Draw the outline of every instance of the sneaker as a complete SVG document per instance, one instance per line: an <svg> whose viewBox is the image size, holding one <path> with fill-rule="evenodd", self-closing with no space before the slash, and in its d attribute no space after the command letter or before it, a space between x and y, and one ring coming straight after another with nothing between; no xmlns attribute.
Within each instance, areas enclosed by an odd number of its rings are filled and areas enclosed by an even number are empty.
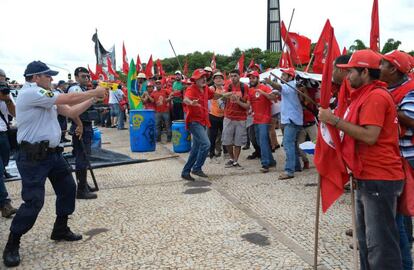
<svg viewBox="0 0 414 270"><path fill-rule="evenodd" d="M9 218L18 211L17 210L17 209L13 207L10 203L6 203L2 208L0 208L2 216L2 217Z"/></svg>
<svg viewBox="0 0 414 270"><path fill-rule="evenodd" d="M295 177L293 175L289 175L285 173L281 173L283 174L279 175L278 179L281 180L285 180L290 179Z"/></svg>
<svg viewBox="0 0 414 270"><path fill-rule="evenodd" d="M303 170L311 169L310 168L310 166L309 161L305 161L303 166Z"/></svg>
<svg viewBox="0 0 414 270"><path fill-rule="evenodd" d="M242 147L242 150L246 150L250 149L250 145L246 145Z"/></svg>
<svg viewBox="0 0 414 270"><path fill-rule="evenodd" d="M350 236L348 237L353 237L353 229L348 229L345 231L345 235Z"/></svg>
<svg viewBox="0 0 414 270"><path fill-rule="evenodd" d="M192 171L192 174L196 175L200 177L208 178L208 174L207 176L203 171L199 170L201 171Z"/></svg>
<svg viewBox="0 0 414 270"><path fill-rule="evenodd" d="M253 152L253 153L247 156L247 160L252 160L258 158L258 156L256 152Z"/></svg>
<svg viewBox="0 0 414 270"><path fill-rule="evenodd" d="M195 179L189 174L182 174L181 177L182 178L188 181L195 181Z"/></svg>
<svg viewBox="0 0 414 270"><path fill-rule="evenodd" d="M234 168L239 170L243 170L244 169L238 162L234 162L232 166Z"/></svg>
<svg viewBox="0 0 414 270"><path fill-rule="evenodd" d="M225 168L229 168L233 167L234 161L232 159L228 160L225 164Z"/></svg>
<svg viewBox="0 0 414 270"><path fill-rule="evenodd" d="M262 166L262 169L261 167L260 172L265 173L269 172L269 167L267 166Z"/></svg>

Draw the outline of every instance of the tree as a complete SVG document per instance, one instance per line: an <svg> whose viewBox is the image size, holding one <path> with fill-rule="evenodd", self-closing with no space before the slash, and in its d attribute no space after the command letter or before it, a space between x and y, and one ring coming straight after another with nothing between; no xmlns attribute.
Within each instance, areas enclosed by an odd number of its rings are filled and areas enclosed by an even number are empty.
<svg viewBox="0 0 414 270"><path fill-rule="evenodd" d="M387 41L384 45L381 52L383 54L390 52L394 50L398 49L399 45L401 45L401 42L397 40L396 42L395 40L391 38L387 40Z"/></svg>
<svg viewBox="0 0 414 270"><path fill-rule="evenodd" d="M349 47L349 52L352 53L358 50L360 50L367 49L366 45L359 39L357 39L353 42L355 43Z"/></svg>

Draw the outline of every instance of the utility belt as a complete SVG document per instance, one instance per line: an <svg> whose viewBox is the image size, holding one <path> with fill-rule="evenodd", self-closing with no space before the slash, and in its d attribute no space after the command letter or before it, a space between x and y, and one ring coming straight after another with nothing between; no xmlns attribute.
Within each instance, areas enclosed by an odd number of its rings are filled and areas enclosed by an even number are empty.
<svg viewBox="0 0 414 270"><path fill-rule="evenodd" d="M59 153L63 152L63 148L61 147L50 148L49 145L49 141L41 141L37 143L31 143L24 141L22 141L19 145L19 150L27 154L28 159L32 160L33 161L40 161L45 160L50 153Z"/></svg>

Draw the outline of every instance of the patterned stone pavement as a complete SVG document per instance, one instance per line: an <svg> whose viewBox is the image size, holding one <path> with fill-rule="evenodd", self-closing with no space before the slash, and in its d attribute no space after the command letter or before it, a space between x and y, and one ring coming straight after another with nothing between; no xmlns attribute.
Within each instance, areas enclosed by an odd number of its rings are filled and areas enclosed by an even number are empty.
<svg viewBox="0 0 414 270"><path fill-rule="evenodd" d="M76 210L69 223L74 231L83 233L84 239L77 243L56 243L49 239L54 219L54 208L55 196L49 183L44 207L33 229L22 238L21 252L22 262L18 269L298 269L312 269L316 190L316 186L308 185L316 182L317 175L314 169L298 173L295 178L285 181L277 180L278 174L284 169L284 149L278 149L275 155L278 162L277 168L266 174L259 173L259 160L247 161L246 157L252 150L243 151L240 161L245 170L225 169L223 158L206 162L205 171L210 177L206 180L198 178L196 182L185 182L179 176L188 154L173 155L171 144L158 144L156 152L144 153L131 153L129 149L129 132L103 128L103 147L138 158L152 159L163 157L167 159L150 162L94 170L100 186L97 200L86 201L78 200ZM351 241L343 232L351 226L350 195L346 195L325 214L321 216L319 269L350 269L352 262L352 253L348 246ZM6 183L15 207L20 204L20 182ZM0 218L0 243L4 246L11 220Z"/></svg>

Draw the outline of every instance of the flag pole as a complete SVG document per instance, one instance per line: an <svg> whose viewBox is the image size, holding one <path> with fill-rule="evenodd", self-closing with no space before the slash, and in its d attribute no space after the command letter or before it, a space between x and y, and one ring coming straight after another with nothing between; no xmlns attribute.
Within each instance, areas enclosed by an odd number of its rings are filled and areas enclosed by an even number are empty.
<svg viewBox="0 0 414 270"><path fill-rule="evenodd" d="M270 76L271 75L278 79L289 87L297 92L297 93L305 98L311 103L316 106L319 106L314 100L304 93L295 88L288 84L289 83L278 76L276 75L272 72L270 72Z"/></svg>
<svg viewBox="0 0 414 270"><path fill-rule="evenodd" d="M180 70L184 71L183 70L183 69L179 60L179 58L178 58L173 46L169 38L169 42L175 56L180 67Z"/></svg>
<svg viewBox="0 0 414 270"><path fill-rule="evenodd" d="M354 269L357 270L358 270L358 249L357 238L356 233L357 235L356 228L356 212L355 198L354 183L352 173L350 176L351 197L352 217L353 237L353 245L354 265Z"/></svg>
<svg viewBox="0 0 414 270"><path fill-rule="evenodd" d="M315 226L315 230L314 249L314 264L313 269L316 270L317 270L318 262L318 248L319 230L320 204L321 196L320 192L321 178L319 174L318 175L317 194L316 209Z"/></svg>
<svg viewBox="0 0 414 270"><path fill-rule="evenodd" d="M311 58L305 70L305 72L309 72L308 71L312 62L314 58L314 53L312 53Z"/></svg>
<svg viewBox="0 0 414 270"><path fill-rule="evenodd" d="M286 40L287 37L290 29L294 14L295 10L295 8L293 8L290 19L287 31L285 35L285 39L282 40ZM283 42L282 51L283 53L286 44L287 43Z"/></svg>

